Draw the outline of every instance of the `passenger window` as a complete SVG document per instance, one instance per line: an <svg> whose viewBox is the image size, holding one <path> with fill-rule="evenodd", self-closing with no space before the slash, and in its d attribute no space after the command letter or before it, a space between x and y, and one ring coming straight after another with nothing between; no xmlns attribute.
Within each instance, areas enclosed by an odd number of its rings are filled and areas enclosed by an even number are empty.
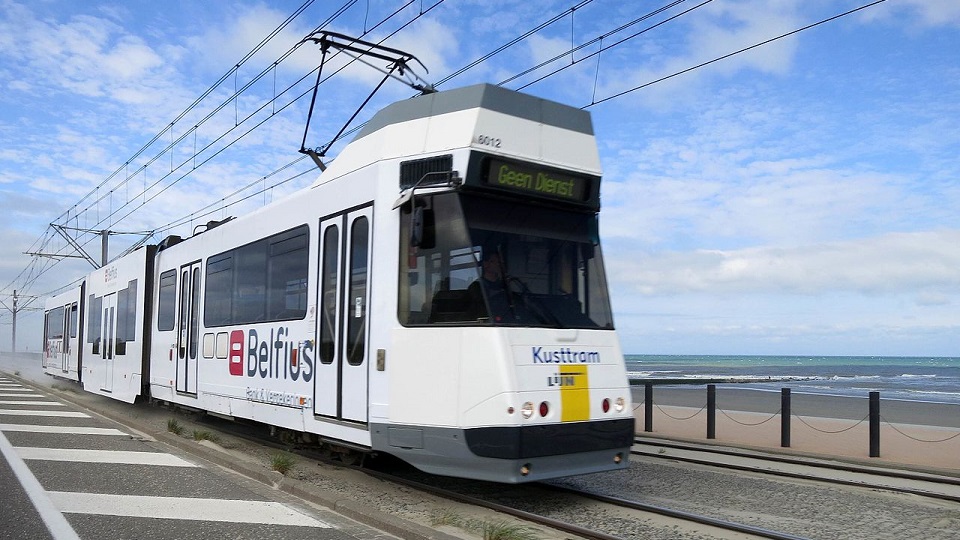
<svg viewBox="0 0 960 540"><path fill-rule="evenodd" d="M323 239L321 270L320 330L319 357L322 364L332 364L336 353L335 338L337 316L337 280L339 264L338 250L339 246L339 235L338 226L329 226L324 232Z"/></svg>
<svg viewBox="0 0 960 540"><path fill-rule="evenodd" d="M261 322L300 319L306 316L309 257L309 228L305 225L211 257L207 261L205 291L204 323L206 327L212 327Z"/></svg>
<svg viewBox="0 0 960 540"><path fill-rule="evenodd" d="M176 270L172 269L165 272L161 273L159 283L158 314L158 330L163 331L169 331L174 329L175 321L176 289Z"/></svg>
<svg viewBox="0 0 960 540"><path fill-rule="evenodd" d="M369 229L367 217L360 217L353 222L351 230L350 265L350 292L347 299L347 303L344 307L347 311L347 359L349 364L356 366L363 363L365 352L364 348L367 316L367 284L368 262L368 235Z"/></svg>

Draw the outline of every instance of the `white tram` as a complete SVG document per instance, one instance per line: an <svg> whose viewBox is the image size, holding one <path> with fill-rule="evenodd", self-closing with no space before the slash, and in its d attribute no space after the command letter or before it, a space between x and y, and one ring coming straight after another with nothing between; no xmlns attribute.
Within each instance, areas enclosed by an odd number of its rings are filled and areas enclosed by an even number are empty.
<svg viewBox="0 0 960 540"><path fill-rule="evenodd" d="M392 454L427 472L503 482L522 482L626 467L634 431L630 392L610 307L598 235L600 165L588 112L490 85L478 85L400 101L380 111L309 188L244 217L215 224L189 239L169 238L159 245L143 248L91 274L75 296L49 305L48 320L56 319L59 307L80 305L82 347L71 345L83 357L78 377L87 390L131 402L139 396L276 426L332 446ZM48 331L45 363L51 371L53 332Z"/></svg>
<svg viewBox="0 0 960 540"><path fill-rule="evenodd" d="M79 380L80 361L79 330L84 287L81 282L81 285L46 299L43 334L43 343L42 366L45 373L76 381Z"/></svg>

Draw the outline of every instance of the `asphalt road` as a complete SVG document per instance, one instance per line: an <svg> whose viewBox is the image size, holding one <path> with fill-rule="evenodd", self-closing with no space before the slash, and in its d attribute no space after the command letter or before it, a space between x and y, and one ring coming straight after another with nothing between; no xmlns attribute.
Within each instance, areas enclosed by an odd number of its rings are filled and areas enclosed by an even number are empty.
<svg viewBox="0 0 960 540"><path fill-rule="evenodd" d="M207 538L265 538L347 540L355 538L387 538L378 530L358 525L335 513L306 506L300 500L249 479L225 471L159 443L47 393L26 386L7 374L50 383L39 369L39 359L19 357L0 362L0 503L0 538L72 540L78 538L105 540L128 538L172 539Z"/></svg>

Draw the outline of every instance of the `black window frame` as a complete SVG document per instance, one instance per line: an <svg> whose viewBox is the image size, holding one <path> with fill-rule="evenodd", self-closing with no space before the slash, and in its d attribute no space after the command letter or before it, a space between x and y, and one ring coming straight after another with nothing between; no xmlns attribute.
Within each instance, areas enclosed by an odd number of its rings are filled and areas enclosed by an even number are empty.
<svg viewBox="0 0 960 540"><path fill-rule="evenodd" d="M205 327L210 328L248 324L300 320L306 318L309 281L310 244L310 229L307 223L208 257L205 270L203 320ZM297 306L290 308L291 297Z"/></svg>
<svg viewBox="0 0 960 540"><path fill-rule="evenodd" d="M174 330L176 323L177 272L177 269L171 269L161 273L159 279L157 331L170 331Z"/></svg>

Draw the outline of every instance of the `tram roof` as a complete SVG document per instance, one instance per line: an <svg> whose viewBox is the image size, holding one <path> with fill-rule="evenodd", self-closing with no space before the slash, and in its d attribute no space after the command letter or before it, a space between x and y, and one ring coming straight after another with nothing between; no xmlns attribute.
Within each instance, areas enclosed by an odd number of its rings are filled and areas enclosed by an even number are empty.
<svg viewBox="0 0 960 540"><path fill-rule="evenodd" d="M387 126L393 124L470 109L481 108L589 135L594 135L590 113L574 107L489 84L480 84L423 95L394 103L377 112L354 139L358 140Z"/></svg>

